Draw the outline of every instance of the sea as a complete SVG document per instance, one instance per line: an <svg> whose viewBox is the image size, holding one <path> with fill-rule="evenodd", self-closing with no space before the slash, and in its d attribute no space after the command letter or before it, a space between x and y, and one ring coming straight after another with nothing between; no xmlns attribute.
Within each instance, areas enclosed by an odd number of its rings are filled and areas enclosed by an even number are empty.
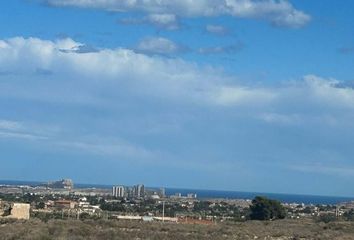
<svg viewBox="0 0 354 240"><path fill-rule="evenodd" d="M174 195L179 192L183 197L190 193L197 194L198 199L221 199L252 199L258 196L262 196L266 197L280 201L284 203L324 204L335 204L354 201L354 197L330 196L309 195L295 194L264 193L260 192L252 192L230 191L208 190L189 189L173 188L165 188L165 192L167 196ZM0 180L0 185L20 185L37 186L44 183L42 182L21 181L5 180ZM113 185L86 184L75 184L75 188L90 188L111 189ZM160 189L155 187L151 187L153 189ZM149 187L145 188L151 189Z"/></svg>

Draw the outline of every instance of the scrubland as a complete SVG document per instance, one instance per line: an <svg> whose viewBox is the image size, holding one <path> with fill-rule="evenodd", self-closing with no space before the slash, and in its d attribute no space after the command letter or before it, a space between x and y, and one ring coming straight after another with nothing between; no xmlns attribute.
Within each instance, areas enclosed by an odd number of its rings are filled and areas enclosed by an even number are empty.
<svg viewBox="0 0 354 240"><path fill-rule="evenodd" d="M303 239L330 240L337 239L341 240L350 239L354 239L354 222L331 222L329 223L317 222L310 219L306 220L253 221L239 222L218 223L214 225L198 225L159 223L152 223L106 220L87 220L83 221L77 220L49 220L47 223L37 219L32 219L28 221L0 220L0 240L6 240L11 239L15 240L24 239L70 239L74 240L89 239L109 239L126 240L130 239L137 240L159 240L166 239L170 240L179 239L203 240L242 239L289 239L296 240Z"/></svg>

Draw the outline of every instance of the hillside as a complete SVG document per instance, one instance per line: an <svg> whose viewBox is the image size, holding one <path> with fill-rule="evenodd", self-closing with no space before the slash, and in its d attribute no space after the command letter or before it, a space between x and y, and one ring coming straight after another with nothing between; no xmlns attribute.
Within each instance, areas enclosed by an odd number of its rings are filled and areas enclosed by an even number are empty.
<svg viewBox="0 0 354 240"><path fill-rule="evenodd" d="M2 222L0 226L0 240L17 239L86 239L146 239L155 240L167 239L171 240L176 239L208 239L212 240L231 239L314 239L322 240L343 239L354 239L354 223L347 222L318 223L311 220L287 220L268 222L249 221L244 223L222 223L210 226L204 225L169 224L153 223L124 222L103 220L95 221L89 220L85 221L65 220L51 220L46 223L37 220L21 221Z"/></svg>

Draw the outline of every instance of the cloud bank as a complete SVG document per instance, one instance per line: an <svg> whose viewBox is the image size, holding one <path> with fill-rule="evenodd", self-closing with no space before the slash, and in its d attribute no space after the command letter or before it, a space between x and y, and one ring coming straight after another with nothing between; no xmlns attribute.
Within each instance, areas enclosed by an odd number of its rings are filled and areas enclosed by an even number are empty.
<svg viewBox="0 0 354 240"><path fill-rule="evenodd" d="M199 65L193 62L151 54L146 54L123 48L93 48L71 39L45 40L37 38L16 37L0 40L0 72L10 73L0 76L0 120L0 142L28 141L28 145L38 145L39 152L46 151L64 152L74 154L95 157L95 161L111 160L113 165L124 162L128 164L144 162L143 166L174 166L180 169L186 166L200 171L205 164L212 172L214 164L230 172L230 177L240 166L245 168L245 175L262 166L274 169L287 169L295 165L314 164L319 161L325 166L345 165L352 153L351 147L335 147L350 143L354 130L352 122L354 115L354 90L351 85L336 79L311 75L300 77L295 81L250 84L234 75L227 74L217 67ZM42 128L53 125L59 127L55 130ZM287 171L299 172L295 168Z"/></svg>
<svg viewBox="0 0 354 240"><path fill-rule="evenodd" d="M172 15L183 17L205 17L226 15L239 18L259 19L267 21L276 26L297 28L305 25L312 19L309 15L300 10L295 9L289 1L283 0L201 0L197 1L183 0L154 0L150 1L142 0L46 0L45 2L53 6L67 7L72 6L86 8L96 8L111 11L120 11L127 12L129 11L145 13L151 16L150 14L163 14L158 17L151 17L161 24L166 21L170 22Z"/></svg>
<svg viewBox="0 0 354 240"><path fill-rule="evenodd" d="M236 104L244 99L237 95L248 96L252 95L252 90L246 90L243 86L231 85L224 85L229 79L218 70L208 67L203 67L178 59L169 59L141 54L125 49L104 49L94 52L80 52L85 45L69 39L64 39L53 42L34 38L25 39L20 37L0 41L0 70L27 75L35 75L39 68L54 73L56 78L60 78L50 84L59 85L54 94L48 94L48 91L39 94L35 94L31 97L47 97L52 98L58 94L57 99L61 98L60 88L72 88L68 86L83 84L82 88L78 92L84 91L82 98L90 99L99 96L91 96L92 92L91 85L96 84L108 87L102 91L112 91L115 87L119 92L124 88L125 92L135 95L156 96L162 96L171 100L192 102L196 104ZM174 44L164 39L149 39L139 45L140 50L163 53L168 52L174 52L178 50ZM254 102L263 102L272 98L273 94L264 89L256 89ZM31 95L30 91L19 94L17 90L10 91L3 90L3 94ZM42 83L34 78L32 87ZM80 98L76 93L72 100ZM85 90L90 92L88 97ZM100 98L93 101L99 102ZM44 86L40 84L39 89Z"/></svg>
<svg viewBox="0 0 354 240"><path fill-rule="evenodd" d="M109 92L116 88L118 96L124 88L125 93L150 97L160 97L192 104L206 105L237 106L241 105L252 106L279 106L283 103L300 104L317 106L324 105L328 108L353 109L354 91L350 86L341 85L337 79L326 79L313 75L304 76L303 80L290 84L274 86L256 86L246 85L234 76L228 76L218 69L206 66L202 66L179 59L172 59L138 53L131 50L121 48L115 49L103 49L92 51L81 51L86 45L82 43L76 42L71 39L63 39L55 41L42 40L37 38L27 38L18 37L0 41L0 71L32 76L29 80L34 91L46 87L47 93L35 93L32 97L52 97L57 94L46 94L54 89L60 94L60 87L55 89L56 86L67 87L77 85L82 85L78 92L82 92L82 99L89 100L93 98L97 100L106 100L104 96L97 94L93 91L92 86L96 85L100 86L101 90ZM145 52L172 53L180 49L172 42L163 38L152 38L142 41L137 48ZM30 96L32 92L25 92L14 89L12 93L4 88L1 94L14 94ZM45 82L51 86L44 86L38 75L43 78L50 77L56 79L51 82ZM47 72L52 74L40 74L38 70ZM18 81L5 86L17 85ZM72 100L78 99L73 96Z"/></svg>

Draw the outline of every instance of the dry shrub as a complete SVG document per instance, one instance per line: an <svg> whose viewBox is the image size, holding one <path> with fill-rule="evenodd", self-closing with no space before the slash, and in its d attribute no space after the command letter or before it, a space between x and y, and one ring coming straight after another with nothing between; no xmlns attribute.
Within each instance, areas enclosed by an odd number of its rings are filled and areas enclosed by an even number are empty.
<svg viewBox="0 0 354 240"><path fill-rule="evenodd" d="M100 239L127 240L132 239L161 240L165 239L172 240L187 239L200 240L255 239L291 239L295 240L306 239L319 239L323 240L336 239L341 240L354 239L354 223L348 222L319 223L311 220L286 220L266 222L250 221L242 223L223 223L208 226L202 225L148 223L128 221L102 220L51 220L44 222L34 219L27 221L5 221L0 222L0 240L6 240L11 239L15 240L30 239L79 240L83 239L91 240Z"/></svg>

